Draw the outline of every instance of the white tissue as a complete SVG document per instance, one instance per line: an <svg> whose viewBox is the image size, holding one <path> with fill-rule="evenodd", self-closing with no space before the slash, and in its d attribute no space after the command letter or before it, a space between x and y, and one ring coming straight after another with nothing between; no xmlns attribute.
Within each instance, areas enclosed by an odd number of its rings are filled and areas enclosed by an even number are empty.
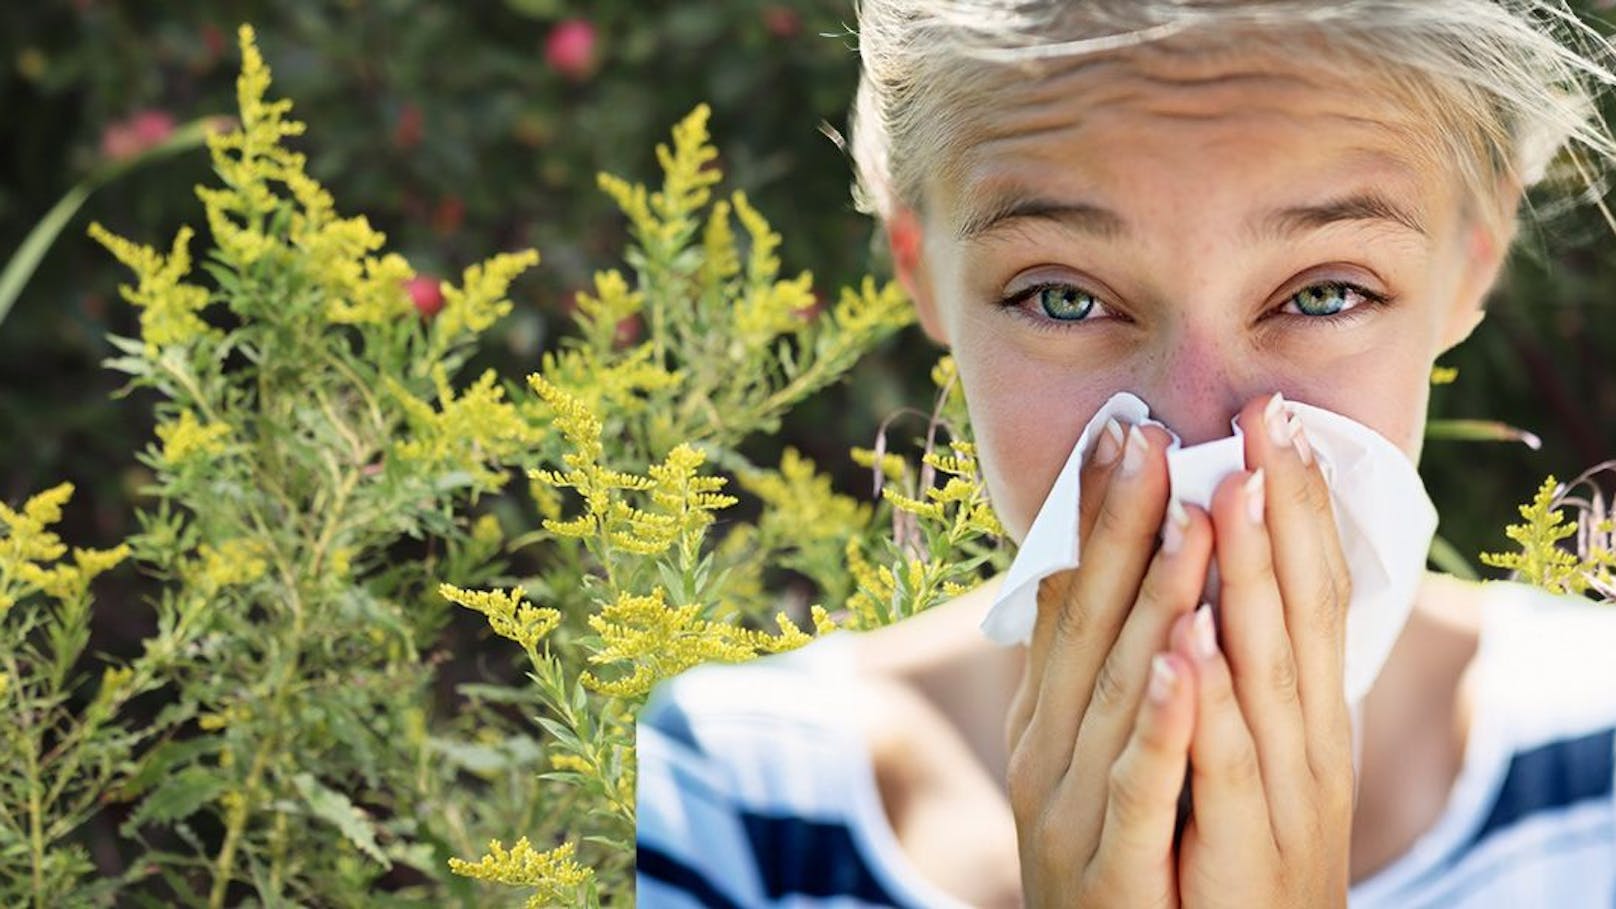
<svg viewBox="0 0 1616 909"><path fill-rule="evenodd" d="M1374 430L1339 414L1299 402L1286 403L1299 418L1331 493L1336 524L1353 586L1346 621L1344 688L1348 703L1355 703L1367 693L1409 616L1438 518L1414 465L1402 451ZM1038 583L1046 576L1078 566L1080 474L1086 451L1113 415L1121 422L1160 426L1172 436L1167 455L1172 492L1182 501L1206 508L1219 481L1229 473L1245 469L1241 426L1232 419L1232 436L1185 448L1174 431L1150 417L1146 403L1129 392L1118 392L1089 421L1028 532L995 601L979 627L991 639L1005 645L1030 642L1036 616ZM1208 580L1208 595L1216 615L1218 586L1214 564Z"/></svg>

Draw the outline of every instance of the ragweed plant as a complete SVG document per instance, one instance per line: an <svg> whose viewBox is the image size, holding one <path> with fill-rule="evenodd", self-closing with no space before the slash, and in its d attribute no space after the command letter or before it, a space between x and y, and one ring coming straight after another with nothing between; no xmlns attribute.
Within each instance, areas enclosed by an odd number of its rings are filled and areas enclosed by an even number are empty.
<svg viewBox="0 0 1616 909"><path fill-rule="evenodd" d="M874 491L891 505L891 535L879 537L879 561L873 563L859 537L849 537L846 546L848 570L857 587L848 602L853 628L870 629L906 618L962 594L981 581L986 569L1006 568L1008 555L998 542L1006 535L988 500L976 458L953 359L945 355L933 369L932 378L937 387L937 402L929 420L918 470L886 451L885 429L872 450L855 449L854 458L872 471ZM940 429L950 436L945 454L936 436Z"/></svg>
<svg viewBox="0 0 1616 909"><path fill-rule="evenodd" d="M503 799L479 802L465 789L481 724L438 715L431 696L433 648L451 614L433 580L441 573L475 581L501 570L498 522L468 517L464 506L501 486L542 434L489 376L458 390L454 379L482 329L509 309L508 285L539 258L531 251L501 254L443 286L446 307L430 322L418 316L402 283L414 274L363 217L343 217L285 140L303 133L286 100L267 100L270 72L243 26L238 126L206 137L218 186L198 187L212 247L193 261L189 225L160 251L93 224L89 233L134 273L121 295L140 310L140 337L111 339L123 355L107 363L158 396L156 439L138 458L153 474L138 536L111 550L65 550L49 529L69 491L60 487L0 513L0 602L4 603L0 660L8 717L0 782L0 904L42 906L90 904L131 889L163 904L222 906L244 902L361 905L386 878L395 902L475 904L446 860L534 817L528 776L513 776ZM95 686L70 677L87 641L91 578L128 557L155 580L156 633L128 663L110 663ZM116 801L130 805L119 828L131 857L122 873L103 880L74 836L93 811ZM167 706L135 723L126 708L140 695L157 692ZM517 743L500 752L511 763L529 762Z"/></svg>
<svg viewBox="0 0 1616 909"><path fill-rule="evenodd" d="M17 510L0 503L0 706L6 718L0 737L0 849L0 894L6 905L56 905L61 894L106 895L107 886L87 886L95 868L84 845L71 841L72 834L95 812L106 789L120 778L122 766L144 736L120 722L117 711L149 678L135 680L127 666L107 666L98 683L87 684L70 674L88 643L91 581L126 560L130 548L123 544L108 550L69 549L52 529L74 489L67 483L33 496Z"/></svg>
<svg viewBox="0 0 1616 909"><path fill-rule="evenodd" d="M1610 507L1594 478L1599 474L1616 468L1616 462L1606 462L1583 473L1570 484L1560 485L1552 475L1546 478L1531 502L1517 506L1524 522L1506 527L1505 534L1521 546L1518 551L1502 553L1483 552L1479 557L1484 564L1510 570L1512 577L1557 593L1583 595L1591 589L1607 601L1616 602L1616 529ZM1562 508L1573 508L1577 518L1568 521ZM1575 493L1584 485L1589 491L1585 498ZM1569 539L1571 548L1561 545Z"/></svg>
<svg viewBox="0 0 1616 909"><path fill-rule="evenodd" d="M566 785L573 824L566 841L538 851L526 838L509 850L498 839L480 860L454 862L457 873L530 888L530 905L624 900L632 894L634 716L655 684L702 662L742 661L800 646L836 625L818 603L794 620L767 586L763 568L771 563L803 571L838 603L846 592L840 558L847 538L867 532L872 509L829 492L828 480L792 452L777 469L750 464L739 448L747 437L774 432L789 408L841 377L866 352L913 318L910 305L896 285L865 280L822 312L809 271L783 278L777 251L782 240L741 191L713 200L721 179L706 129L708 109L701 105L673 129L672 144L656 148L664 180L659 191L604 173L598 181L628 218L632 242L624 257L635 280L616 269L602 271L576 302L576 332L529 377L531 396L518 405L534 425L550 430L538 443L529 487L540 526L512 543L537 550L548 570L513 589L476 592L445 584L443 596L487 616L493 631L522 645L531 666L550 769L542 778ZM763 501L765 515L757 524L736 520L718 533L717 520L746 491ZM645 342L623 346L616 327L635 318L649 324Z"/></svg>

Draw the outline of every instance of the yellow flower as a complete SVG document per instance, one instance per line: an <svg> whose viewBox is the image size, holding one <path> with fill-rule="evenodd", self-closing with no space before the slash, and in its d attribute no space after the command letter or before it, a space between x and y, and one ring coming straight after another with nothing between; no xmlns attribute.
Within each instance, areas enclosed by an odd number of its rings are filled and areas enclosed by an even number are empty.
<svg viewBox="0 0 1616 909"><path fill-rule="evenodd" d="M488 854L474 864L454 857L449 859L449 867L456 874L490 882L538 888L525 904L530 909L555 905L564 906L578 905L579 900L578 889L591 879L594 871L573 861L574 843L567 842L545 852L535 851L526 837L522 837L507 851L497 838L489 843Z"/></svg>
<svg viewBox="0 0 1616 909"><path fill-rule="evenodd" d="M443 308L434 321L434 330L449 338L462 333L480 333L509 312L513 304L506 297L509 287L516 276L539 262L540 256L536 250L529 249L514 253L501 253L484 263L471 265L464 270L460 288L446 282L442 288L445 302Z"/></svg>
<svg viewBox="0 0 1616 909"><path fill-rule="evenodd" d="M1616 568L1616 553L1598 544L1581 554L1563 549L1559 541L1578 533L1578 523L1565 520L1561 509L1553 507L1560 487L1551 474L1543 482L1531 503L1517 506L1525 522L1506 527L1506 535L1521 545L1521 551L1512 553L1480 553L1480 559L1485 565L1513 570L1523 580L1556 593L1583 594L1595 579L1608 587L1612 580L1612 570ZM1611 528L1608 524L1597 528L1596 538L1607 539Z"/></svg>
<svg viewBox="0 0 1616 909"><path fill-rule="evenodd" d="M179 466L194 456L218 454L223 451L222 440L229 436L231 428L228 424L220 422L199 423L194 412L188 409L182 411L178 419L158 424L156 433L162 443L162 460L172 466Z"/></svg>
<svg viewBox="0 0 1616 909"><path fill-rule="evenodd" d="M606 173L596 176L599 187L613 198L628 217L636 237L647 249L660 250L681 244L694 228L693 214L710 200L710 187L721 180L721 173L705 166L717 157L717 149L711 145L706 125L710 115L710 108L702 103L673 128L673 150L660 143L656 146L656 155L666 175L662 191L649 194L645 187Z"/></svg>
<svg viewBox="0 0 1616 909"><path fill-rule="evenodd" d="M535 650L539 642L559 625L561 616L557 610L547 607L536 607L525 601L523 588L517 587L509 591L498 590L482 592L465 590L445 583L440 585L439 592L446 599L483 614L494 632L517 643L527 650Z"/></svg>
<svg viewBox="0 0 1616 909"><path fill-rule="evenodd" d="M98 222L92 222L87 232L134 273L139 282L136 286L120 285L119 292L124 299L141 309L140 325L147 352L152 355L161 347L188 342L210 330L198 314L208 305L209 295L207 289L181 281L191 269L188 245L194 231L187 225L180 228L166 257L149 247L135 243L110 232Z"/></svg>
<svg viewBox="0 0 1616 909"><path fill-rule="evenodd" d="M250 538L235 538L216 545L205 543L198 546L196 556L187 564L186 573L190 584L206 595L226 588L247 585L261 578L268 570L261 543Z"/></svg>

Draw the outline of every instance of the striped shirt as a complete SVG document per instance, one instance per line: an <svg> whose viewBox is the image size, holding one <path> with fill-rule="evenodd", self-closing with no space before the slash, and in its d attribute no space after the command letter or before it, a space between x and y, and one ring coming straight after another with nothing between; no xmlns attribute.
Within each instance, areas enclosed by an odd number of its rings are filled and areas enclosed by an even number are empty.
<svg viewBox="0 0 1616 909"><path fill-rule="evenodd" d="M737 665L702 665L655 688L637 724L637 894L640 907L870 906L960 907L964 904L925 880L909 862L885 816L865 742L847 720L855 701L850 631L831 633L798 650ZM1406 853L1350 889L1353 909L1396 907L1475 909L1616 906L1616 609L1501 580L1480 587L1481 633L1475 668L1477 695L1461 770L1440 816Z"/></svg>

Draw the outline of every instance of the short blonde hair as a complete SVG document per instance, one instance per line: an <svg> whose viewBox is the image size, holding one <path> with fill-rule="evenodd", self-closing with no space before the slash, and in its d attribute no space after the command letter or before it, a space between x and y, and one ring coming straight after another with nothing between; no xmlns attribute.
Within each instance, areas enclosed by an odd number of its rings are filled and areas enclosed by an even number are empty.
<svg viewBox="0 0 1616 909"><path fill-rule="evenodd" d="M1514 236L1514 224L1504 221L1503 192L1521 192L1539 183L1579 180L1596 201L1602 193L1604 169L1616 159L1616 146L1594 103L1600 91L1616 82L1610 66L1611 44L1561 3L1546 0L950 0L855 0L861 73L848 127L855 172L854 201L859 210L887 222L900 206L925 216L924 186L928 178L959 178L960 147L973 133L974 116L1005 83L1056 61L1174 38L1212 45L1223 40L1283 39L1306 33L1384 75L1432 128L1432 140L1416 150L1424 159L1454 164L1467 211L1485 221L1495 237Z"/></svg>

